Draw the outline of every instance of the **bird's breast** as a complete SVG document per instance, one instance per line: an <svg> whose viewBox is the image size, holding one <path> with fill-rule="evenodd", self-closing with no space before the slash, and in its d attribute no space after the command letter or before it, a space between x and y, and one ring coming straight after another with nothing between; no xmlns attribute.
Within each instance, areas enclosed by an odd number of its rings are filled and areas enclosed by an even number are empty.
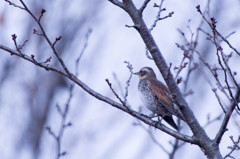
<svg viewBox="0 0 240 159"><path fill-rule="evenodd" d="M149 82L145 80L143 80L139 82L138 89L140 97L144 105L145 106L149 109L154 112L156 108L157 104L157 99L154 99L157 97L154 97L149 87Z"/></svg>
<svg viewBox="0 0 240 159"><path fill-rule="evenodd" d="M158 97L155 95L154 95L149 86L150 84L150 82L146 80L141 80L139 83L138 88L139 94L142 101L144 105L145 106L150 110L155 113L161 115L169 115L168 111L163 107L159 101Z"/></svg>

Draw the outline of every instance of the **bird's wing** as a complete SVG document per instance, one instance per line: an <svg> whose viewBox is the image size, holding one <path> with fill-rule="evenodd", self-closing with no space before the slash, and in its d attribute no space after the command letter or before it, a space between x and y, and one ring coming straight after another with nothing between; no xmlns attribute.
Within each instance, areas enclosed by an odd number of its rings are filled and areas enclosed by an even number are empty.
<svg viewBox="0 0 240 159"><path fill-rule="evenodd" d="M169 111L171 114L175 114L173 106L173 102L172 102L170 97L170 93L168 89L164 84L159 81L155 79L149 79L150 83L149 87L151 90L153 94L153 95L157 96L159 100L157 101L162 105L163 105L165 109Z"/></svg>

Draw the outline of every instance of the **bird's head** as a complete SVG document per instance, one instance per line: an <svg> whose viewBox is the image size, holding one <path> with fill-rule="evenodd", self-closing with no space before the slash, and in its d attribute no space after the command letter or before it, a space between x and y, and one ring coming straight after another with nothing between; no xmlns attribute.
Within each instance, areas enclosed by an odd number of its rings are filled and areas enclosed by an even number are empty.
<svg viewBox="0 0 240 159"><path fill-rule="evenodd" d="M134 73L134 74L139 76L141 80L142 79L149 78L149 77L156 78L156 76L152 68L148 67L145 67L141 68L139 72Z"/></svg>

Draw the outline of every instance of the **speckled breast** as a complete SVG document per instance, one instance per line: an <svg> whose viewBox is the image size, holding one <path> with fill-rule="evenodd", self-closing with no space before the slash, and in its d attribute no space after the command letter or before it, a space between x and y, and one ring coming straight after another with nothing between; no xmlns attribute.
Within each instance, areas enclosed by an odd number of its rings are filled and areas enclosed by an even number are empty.
<svg viewBox="0 0 240 159"><path fill-rule="evenodd" d="M145 80L141 80L139 83L138 88L138 92L139 90L140 97L144 105L145 106L154 113L158 114L163 115L165 114L166 116L166 109L162 106L159 104L158 99L157 97L153 95L149 87L149 81Z"/></svg>

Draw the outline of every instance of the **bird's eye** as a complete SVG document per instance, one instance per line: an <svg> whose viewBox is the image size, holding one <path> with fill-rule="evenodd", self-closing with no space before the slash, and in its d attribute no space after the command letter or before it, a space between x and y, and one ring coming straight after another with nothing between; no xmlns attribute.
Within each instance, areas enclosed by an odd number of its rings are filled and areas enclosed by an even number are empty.
<svg viewBox="0 0 240 159"><path fill-rule="evenodd" d="M141 70L140 72L141 76L147 75L146 74L147 72L145 70Z"/></svg>

